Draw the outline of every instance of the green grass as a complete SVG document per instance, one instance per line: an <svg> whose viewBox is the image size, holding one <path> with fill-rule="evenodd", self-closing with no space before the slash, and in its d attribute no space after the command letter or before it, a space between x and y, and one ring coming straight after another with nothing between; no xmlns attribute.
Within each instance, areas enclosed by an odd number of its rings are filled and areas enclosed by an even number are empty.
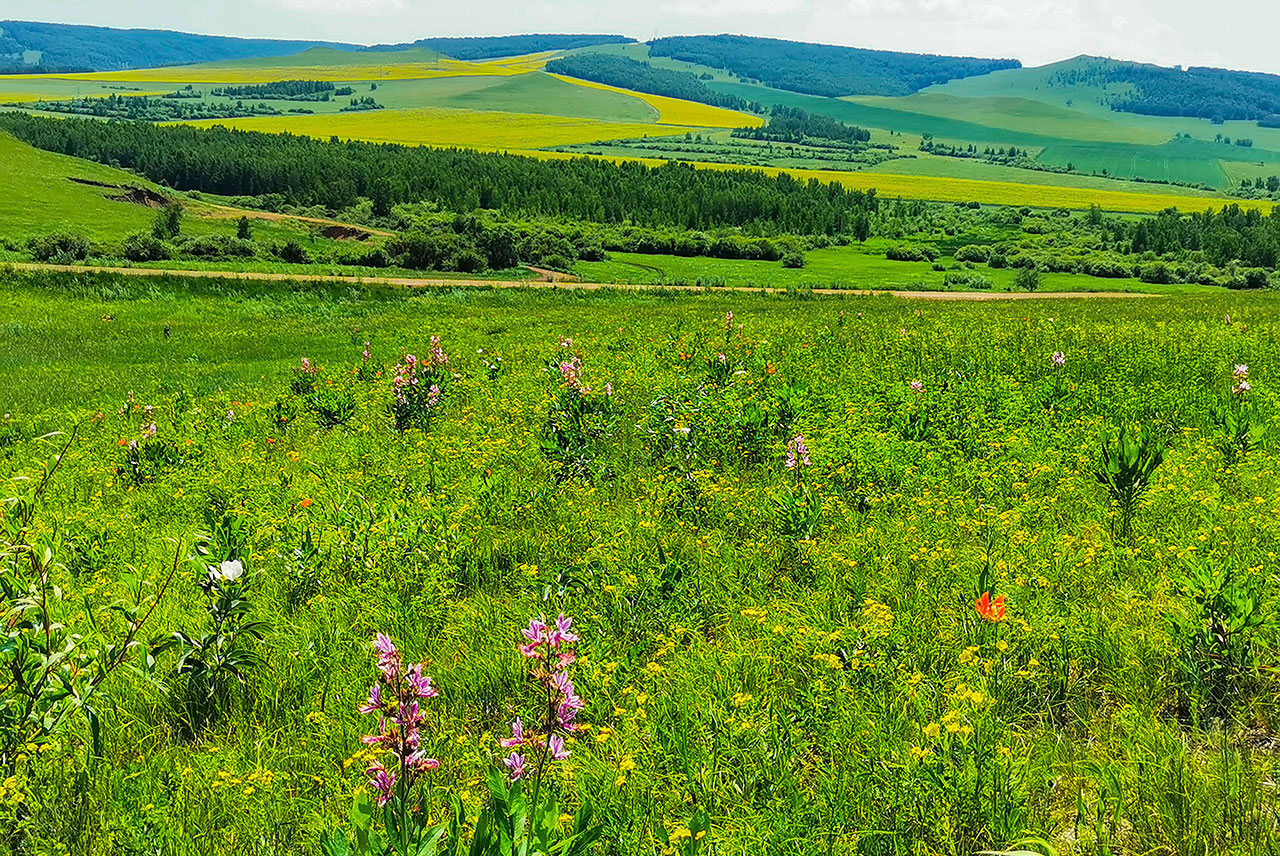
<svg viewBox="0 0 1280 856"><path fill-rule="evenodd" d="M1073 187L1099 190L1188 197L1217 195L1210 192L1182 186L1108 178L1094 175L1033 170L987 163L981 160L956 158L917 153L917 157L893 160L865 168L864 172L961 178L988 181L1000 181L1018 184L1059 187Z"/></svg>
<svg viewBox="0 0 1280 856"><path fill-rule="evenodd" d="M949 142L972 143L980 147L1013 145L1040 151L1038 160L1057 167L1071 164L1080 172L1181 182L1223 188L1231 186L1222 162L1280 163L1280 133L1271 134L1249 122L1230 129L1200 120L1165 120L1085 107L1092 95L1077 88L1048 88L1046 81L1053 68L1010 70L933 87L917 95L900 98L831 99L782 92L751 84L716 82L714 88L768 104L784 104L828 115L846 122L917 137L926 133ZM936 158L911 167L913 173L946 176L972 167L946 165ZM1215 134L1255 139L1255 148L1221 145L1211 140ZM1196 141L1173 140L1175 133L1192 133ZM1071 186L1069 177L1047 179L1062 186ZM1041 184L1046 179L1023 178L1018 180ZM882 165L880 171L893 172L892 165Z"/></svg>
<svg viewBox="0 0 1280 856"><path fill-rule="evenodd" d="M131 174L83 160L38 150L0 133L0 162L4 163L0 201L0 236L17 240L58 230L81 232L97 239L115 238L150 226L155 214L150 208L107 200L110 190L79 184L69 179L76 178L116 185L126 184L154 188L152 183Z"/></svg>
<svg viewBox="0 0 1280 856"><path fill-rule="evenodd" d="M471 817L486 803L485 774L514 715L532 723L540 702L515 647L530 615L572 614L582 657L572 668L585 726L545 780L569 811L589 799L605 827L596 855L664 852L655 828L686 828L696 805L711 818L703 854L974 853L1044 838L1058 853L1274 853L1277 757L1263 748L1280 723L1275 681L1280 503L1273 448L1225 462L1210 409L1230 396L1232 366L1247 362L1261 416L1276 420L1280 295L1216 294L1152 300L940 305L886 299L436 290L418 293L297 283L137 282L109 276L0 277L0 388L5 392L0 453L6 475L35 474L49 447L32 435L82 425L36 514L32 536L55 552L53 574L85 653L103 644L83 616L122 595L129 574L162 583L175 547L225 512L244 521L248 611L267 626L253 665L194 735L186 726L172 654L161 654L150 674L119 669L100 708L101 755L79 716L46 747L22 756L0 804L1 853L315 854L321 831L346 827L370 757L359 738L376 724L356 712L376 674L370 639L390 632L410 662L424 660L437 688L422 741L441 765L429 778L426 811L438 820L455 794ZM1196 603L1179 582L1197 559L1249 582L1262 606L1251 657L1222 720L1205 705L1214 659L1196 645ZM1112 508L1093 471L1119 423L1152 425L1169 444L1129 537L1112 534ZM401 348L423 355L433 334L449 354L447 387L428 431L395 432L387 412ZM596 412L570 474L543 442L556 402L576 401L547 362L578 355ZM181 564L143 639L205 627L204 563ZM325 429L290 388L301 356L320 365L319 386L355 404L347 424ZM150 423L185 459L134 485L118 467ZM805 494L819 498L812 529L788 528L778 508ZM973 609L979 586L1008 598L1004 623L986 624ZM784 466L786 442L803 433L814 466L797 474ZM380 374L355 375L366 340ZM495 377L480 361L497 353L505 366Z"/></svg>
<svg viewBox="0 0 1280 856"><path fill-rule="evenodd" d="M20 243L31 237L62 231L78 232L95 241L116 243L132 232L149 230L156 216L155 209L109 199L122 191L77 183L72 178L119 186L144 187L177 198L183 197L139 176L92 162L36 149L0 133L0 158L6 169L0 181L0 238ZM207 217L208 209L199 201L189 201L182 228L186 234L236 234L236 219ZM256 237L275 240L306 239L306 229L287 222L254 220L254 232Z"/></svg>
<svg viewBox="0 0 1280 856"><path fill-rule="evenodd" d="M1045 149L1038 159L1045 163L1062 166L1072 163L1077 170L1091 172L1106 170L1111 174L1123 177L1141 176L1159 180L1206 184L1217 187L1227 186L1229 182L1219 158L1229 158L1237 152L1252 152L1248 156L1274 165L1275 171L1280 172L1280 154L1259 150L1255 151L1206 142L1178 140L1159 146L1134 146L1119 144L1088 144L1074 143L1051 146Z"/></svg>
<svg viewBox="0 0 1280 856"><path fill-rule="evenodd" d="M535 113L597 119L608 121L651 123L659 118L658 111L642 101L629 95L581 86L565 82L540 71L502 79L497 85L460 94L441 106L504 112Z"/></svg>
<svg viewBox="0 0 1280 856"><path fill-rule="evenodd" d="M833 248L805 253L806 265L803 269L787 269L779 262L676 257L633 253L610 253L607 262L580 262L575 269L585 280L608 283L705 284L741 287L787 288L796 287L902 291L943 289L947 271L934 271L932 263L890 261L883 256L891 241L875 240L862 247ZM1199 293L1221 291L1212 287L1191 285L1152 285L1133 279L1104 279L1069 273L1043 273L1041 289L1048 292L1080 292ZM1011 291L1016 271L979 265L971 270L950 260L943 260L950 272L976 273L993 281L993 291Z"/></svg>
<svg viewBox="0 0 1280 856"><path fill-rule="evenodd" d="M1081 111L1028 98L1007 96L967 97L948 95L941 92L928 91L905 97L854 97L847 100L869 106L977 123L988 127L1071 140L1157 145L1170 138L1156 131L1137 127L1111 118L1085 114Z"/></svg>

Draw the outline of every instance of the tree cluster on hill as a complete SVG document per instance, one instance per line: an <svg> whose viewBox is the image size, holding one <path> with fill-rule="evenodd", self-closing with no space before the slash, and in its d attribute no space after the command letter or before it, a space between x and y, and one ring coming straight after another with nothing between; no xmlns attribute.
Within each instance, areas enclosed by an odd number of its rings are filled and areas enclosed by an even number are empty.
<svg viewBox="0 0 1280 856"><path fill-rule="evenodd" d="M546 71L636 91L693 101L734 110L748 110L750 105L742 98L712 90L697 76L691 73L658 68L625 56L597 53L580 53L555 60L547 64Z"/></svg>
<svg viewBox="0 0 1280 856"><path fill-rule="evenodd" d="M826 116L811 114L802 109L776 104L771 110L768 121L764 126L753 128L740 128L733 131L732 136L744 139L799 144L809 141L826 141L853 144L869 142L871 138L870 132L864 128L849 125Z"/></svg>
<svg viewBox="0 0 1280 856"><path fill-rule="evenodd" d="M311 47L324 46L352 50L364 50L360 46L324 42L253 39L199 35L157 30L126 30L101 27L16 21L0 21L0 73L29 72L33 69L19 58L6 60L5 55L18 55L27 50L41 53L39 71L47 72L118 70L294 54Z"/></svg>
<svg viewBox="0 0 1280 856"><path fill-rule="evenodd" d="M529 34L511 36L489 37L432 38L417 40L414 45L431 49L458 60L472 60L513 56L550 51L564 51L607 44L632 43L633 39L620 35L592 34Z"/></svg>
<svg viewBox="0 0 1280 856"><path fill-rule="evenodd" d="M357 142L324 141L290 135L132 123L107 123L83 119L59 120L12 112L0 114L0 128L38 148L129 168L172 187L231 196L281 195L297 205L322 205L334 211L349 207L358 197L369 197L380 216L399 202L430 202L453 212L500 208L511 216L563 217L596 222L688 229L739 227L752 234L847 234L859 218L877 209L876 192L851 190L837 182L801 181L785 173L774 176L751 170L702 170L674 162L655 167L633 162L615 163L588 158L556 162L505 154Z"/></svg>
<svg viewBox="0 0 1280 856"><path fill-rule="evenodd" d="M184 98L136 96L120 96L113 94L109 96L40 101L19 106L39 111L111 119L157 122L244 117L266 115L281 115L283 111L265 103L231 102L215 102ZM310 110L295 109L288 112L310 114Z"/></svg>
<svg viewBox="0 0 1280 856"><path fill-rule="evenodd" d="M383 106L373 98L369 96L352 98L349 104L345 105L340 108L340 112L354 112L378 110L383 109Z"/></svg>
<svg viewBox="0 0 1280 856"><path fill-rule="evenodd" d="M649 43L651 56L661 56L726 70L742 78L754 79L775 88L822 96L840 96L856 94L885 95L907 95L934 84L1021 66L1018 60L939 56L872 50L733 35L660 38Z"/></svg>
<svg viewBox="0 0 1280 856"><path fill-rule="evenodd" d="M214 97L243 98L302 101L329 101L333 96L354 94L351 86L344 86L339 90L333 82L312 80L284 80L255 85L225 86L212 89L210 95Z"/></svg>
<svg viewBox="0 0 1280 856"><path fill-rule="evenodd" d="M1050 78L1050 85L1062 86L1083 85L1100 87L1115 84L1124 84L1131 88L1128 93L1115 95L1109 102L1112 110L1147 115L1195 117L1221 122L1229 120L1265 120L1274 114L1280 114L1280 75L1204 67L1174 68L1128 62L1098 60L1079 67L1058 72Z"/></svg>

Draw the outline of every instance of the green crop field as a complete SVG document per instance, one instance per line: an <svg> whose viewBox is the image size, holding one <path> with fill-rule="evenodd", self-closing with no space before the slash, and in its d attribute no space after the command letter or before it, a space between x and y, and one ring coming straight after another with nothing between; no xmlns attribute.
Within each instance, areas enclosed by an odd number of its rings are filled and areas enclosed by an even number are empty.
<svg viewBox="0 0 1280 856"><path fill-rule="evenodd" d="M0 274L0 461L25 503L5 505L6 580L37 592L9 636L32 652L65 645L67 687L96 687L91 719L73 705L50 740L24 716L0 720L0 749L9 752L0 808L7 852L308 854L383 819L370 785L391 747L360 740L379 731L377 684L400 693L405 663L425 662L413 741L433 763L396 769L401 790L417 781L423 825L462 815L448 848L485 834L476 818L524 767L545 836L568 836L589 804L603 853L965 853L1022 846L1057 852L1269 853L1274 849L1276 677L1277 452L1239 443L1214 412L1275 425L1279 300L1262 294L995 304L917 304L889 297L800 299L746 295L373 290L321 285ZM1096 476L1123 425L1142 429L1151 479L1134 504L1116 504ZM572 618L555 650L578 652L555 682L519 652L531 617ZM501 745L519 716L525 740L556 730L555 757ZM1228 638L1206 635L1220 618L1240 628Z"/></svg>
<svg viewBox="0 0 1280 856"><path fill-rule="evenodd" d="M948 274L976 275L989 281L992 292L1012 292L1016 270L971 269L950 262L945 271L938 271L928 262L903 262L886 260L884 252L891 242L874 241L864 248L855 247L814 250L805 254L806 263L803 269L787 269L779 262L695 258L616 252L603 262L580 262L575 269L585 281L607 283L721 286L757 288L792 288L912 291L952 290L945 285ZM1040 288L1046 292L1212 293L1221 289L1192 285L1153 285L1130 278L1104 279L1069 273L1045 273ZM954 290L969 290L966 286Z"/></svg>

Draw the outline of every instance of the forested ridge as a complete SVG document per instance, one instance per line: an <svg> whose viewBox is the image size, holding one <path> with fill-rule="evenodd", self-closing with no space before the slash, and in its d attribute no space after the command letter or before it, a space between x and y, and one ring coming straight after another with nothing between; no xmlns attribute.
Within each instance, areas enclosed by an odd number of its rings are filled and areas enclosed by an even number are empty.
<svg viewBox="0 0 1280 856"><path fill-rule="evenodd" d="M929 85L1021 66L1017 60L943 56L883 51L734 35L662 37L649 43L650 54L727 70L739 77L758 80L768 86L808 94L834 97L857 94L878 95L909 95Z"/></svg>
<svg viewBox="0 0 1280 856"><path fill-rule="evenodd" d="M362 196L373 201L376 213L385 214L398 202L428 202L454 212L499 208L510 215L572 218L587 221L689 229L740 227L755 234L845 234L862 214L877 207L876 193L848 189L837 183L801 182L786 174L771 176L752 170L700 170L676 162L654 167L632 162L615 163L588 158L554 162L507 154L355 142L323 141L285 134L272 135L214 127L209 129L76 119L59 120L13 112L0 114L0 128L37 148L133 169L149 178L181 190L196 190L229 196L283 195L293 204L345 209Z"/></svg>
<svg viewBox="0 0 1280 856"><path fill-rule="evenodd" d="M745 110L749 108L748 103L740 97L712 90L697 76L691 73L654 67L649 63L618 55L586 52L557 59L547 64L546 71L635 91L693 101L734 110Z"/></svg>
<svg viewBox="0 0 1280 856"><path fill-rule="evenodd" d="M1056 72L1050 79L1050 85L1076 85L1105 86L1127 83L1131 91L1111 98L1110 105L1113 110L1148 115L1198 117L1217 121L1236 120L1263 120L1280 112L1280 75L1205 67L1177 68L1098 59L1081 67Z"/></svg>
<svg viewBox="0 0 1280 856"><path fill-rule="evenodd" d="M30 72L34 69L21 58L24 51L35 51L41 54L38 71L94 71L143 68L257 57L289 55L317 46L364 50L362 46L315 41L272 40L200 35L161 30L127 29L18 21L0 21L0 72Z"/></svg>

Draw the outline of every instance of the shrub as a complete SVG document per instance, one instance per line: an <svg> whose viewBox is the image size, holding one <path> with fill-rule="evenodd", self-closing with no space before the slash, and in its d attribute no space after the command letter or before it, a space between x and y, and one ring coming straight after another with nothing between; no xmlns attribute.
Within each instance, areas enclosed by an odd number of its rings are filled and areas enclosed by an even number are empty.
<svg viewBox="0 0 1280 856"><path fill-rule="evenodd" d="M138 262L149 262L169 259L171 255L170 248L161 240L150 233L140 232L131 235L124 240L122 247L122 256L129 261Z"/></svg>
<svg viewBox="0 0 1280 856"><path fill-rule="evenodd" d="M1144 283L1163 284L1168 284L1174 281L1173 273L1165 263L1161 262L1154 262L1141 265L1139 269L1139 277Z"/></svg>
<svg viewBox="0 0 1280 856"><path fill-rule="evenodd" d="M1041 276L1038 270L1034 267L1024 267L1019 270L1014 280L1014 286L1018 288L1029 292L1033 292L1037 290L1041 283Z"/></svg>
<svg viewBox="0 0 1280 856"><path fill-rule="evenodd" d="M784 255L781 261L784 268L791 269L800 269L805 267L806 261L804 255L798 252L792 252Z"/></svg>
<svg viewBox="0 0 1280 856"><path fill-rule="evenodd" d="M459 252L454 261L453 269L460 272L469 273L476 273L485 271L489 267L486 258L477 251L469 248Z"/></svg>
<svg viewBox="0 0 1280 856"><path fill-rule="evenodd" d="M152 234L156 239L165 240L176 238L180 234L183 209L180 203L170 203L157 212L152 228Z"/></svg>
<svg viewBox="0 0 1280 856"><path fill-rule="evenodd" d="M234 237L219 235L205 235L181 240L176 246L182 254L193 258L209 260L251 258L257 255L258 245L251 241L245 241Z"/></svg>
<svg viewBox="0 0 1280 856"><path fill-rule="evenodd" d="M275 245L273 252L282 262L297 264L307 264L311 260L305 248L295 238Z"/></svg>
<svg viewBox="0 0 1280 856"><path fill-rule="evenodd" d="M32 239L29 243L30 251L35 261L58 264L68 264L85 261L89 255L90 243L87 237L78 233L60 232Z"/></svg>
<svg viewBox="0 0 1280 856"><path fill-rule="evenodd" d="M380 268L390 267L393 261L383 245L374 245L354 244L349 246L340 246L334 252L333 261L338 264L363 267Z"/></svg>
<svg viewBox="0 0 1280 856"><path fill-rule="evenodd" d="M993 286L992 280L985 276L976 273L960 272L950 272L944 278L944 284L949 288L965 288L977 290L990 290Z"/></svg>
<svg viewBox="0 0 1280 856"><path fill-rule="evenodd" d="M988 262L993 252L989 246L979 245L968 245L959 248L955 253L955 260L961 262L979 262L983 263Z"/></svg>
<svg viewBox="0 0 1280 856"><path fill-rule="evenodd" d="M890 247L886 252L886 258L895 261L926 261L931 262L939 258L940 254L936 247L926 244L913 245L909 244Z"/></svg>

